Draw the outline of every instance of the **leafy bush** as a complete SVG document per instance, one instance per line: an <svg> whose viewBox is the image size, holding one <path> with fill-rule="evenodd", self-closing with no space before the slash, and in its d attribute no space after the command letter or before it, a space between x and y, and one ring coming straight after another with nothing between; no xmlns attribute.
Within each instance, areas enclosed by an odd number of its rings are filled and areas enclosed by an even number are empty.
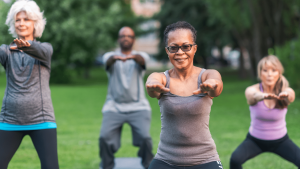
<svg viewBox="0 0 300 169"><path fill-rule="evenodd" d="M300 68L300 47L299 49L300 44L300 40L298 37L298 39L290 41L281 47L277 47L275 48L276 54L282 63L285 69L285 71L284 75L288 80L290 84L291 87L295 90L296 94L296 95L300 96L300 90L299 88L300 84L300 80L299 75L297 72L298 68Z"/></svg>
<svg viewBox="0 0 300 169"><path fill-rule="evenodd" d="M36 2L44 13L47 23L43 35L39 41L51 43L54 50L51 67L52 69L50 83L69 83L71 79L70 69L74 69L79 73L83 72L88 77L90 68L94 65L95 58L100 51L104 52L115 48L119 29L124 26L129 26L135 28L138 22L138 17L135 16L131 9L130 3L124 0L62 0L53 0L49 1L43 0L35 0ZM13 38L8 32L8 28L5 24L5 20L9 9L14 0L9 5L0 0L0 44L8 44L12 42Z"/></svg>

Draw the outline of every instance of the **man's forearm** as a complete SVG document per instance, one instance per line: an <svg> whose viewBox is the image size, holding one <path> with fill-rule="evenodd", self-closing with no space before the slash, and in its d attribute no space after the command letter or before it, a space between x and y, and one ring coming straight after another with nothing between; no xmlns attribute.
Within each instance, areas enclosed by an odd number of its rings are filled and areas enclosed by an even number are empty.
<svg viewBox="0 0 300 169"><path fill-rule="evenodd" d="M145 65L145 61L143 57L142 56L137 54L138 55L134 55L134 57L132 59L136 60L134 61L137 62L139 65L144 66Z"/></svg>
<svg viewBox="0 0 300 169"><path fill-rule="evenodd" d="M115 64L113 63L117 60L115 56L112 56L107 60L106 65L107 67L111 66L113 64Z"/></svg>

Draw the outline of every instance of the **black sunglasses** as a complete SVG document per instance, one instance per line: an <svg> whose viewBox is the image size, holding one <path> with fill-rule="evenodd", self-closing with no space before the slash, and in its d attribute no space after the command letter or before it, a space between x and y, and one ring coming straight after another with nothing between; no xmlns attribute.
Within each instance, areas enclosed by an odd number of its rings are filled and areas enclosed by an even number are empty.
<svg viewBox="0 0 300 169"><path fill-rule="evenodd" d="M136 38L134 37L136 36L126 35L120 35L119 38L121 39L127 37L131 38L132 39Z"/></svg>
<svg viewBox="0 0 300 169"><path fill-rule="evenodd" d="M170 53L174 53L178 52L178 51L180 47L183 52L187 52L191 50L192 46L197 45L195 44L184 44L186 45L178 46L170 46L166 47Z"/></svg>

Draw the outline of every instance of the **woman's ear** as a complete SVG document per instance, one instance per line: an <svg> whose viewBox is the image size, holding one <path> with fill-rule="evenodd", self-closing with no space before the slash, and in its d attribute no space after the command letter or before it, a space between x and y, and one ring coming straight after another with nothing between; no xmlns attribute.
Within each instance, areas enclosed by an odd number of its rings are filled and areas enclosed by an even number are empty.
<svg viewBox="0 0 300 169"><path fill-rule="evenodd" d="M168 55L169 53L169 52L166 46L165 49L165 50Z"/></svg>

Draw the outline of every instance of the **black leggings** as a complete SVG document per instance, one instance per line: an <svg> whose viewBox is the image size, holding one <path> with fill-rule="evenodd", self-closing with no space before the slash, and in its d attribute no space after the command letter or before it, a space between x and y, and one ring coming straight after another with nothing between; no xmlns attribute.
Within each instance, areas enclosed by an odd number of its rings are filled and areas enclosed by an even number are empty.
<svg viewBox="0 0 300 169"><path fill-rule="evenodd" d="M220 161L215 161L207 163L194 166L176 166L170 165L160 160L154 159L153 159L148 169L223 169L222 165Z"/></svg>
<svg viewBox="0 0 300 169"><path fill-rule="evenodd" d="M7 169L9 163L13 156L17 150L24 136L28 135L30 136L33 143L37 152L41 162L41 168L44 169L59 169L58 163L57 148L57 138L56 129L44 129L43 130L39 130L17 131L6 131L0 130L0 169Z"/></svg>
<svg viewBox="0 0 300 169"><path fill-rule="evenodd" d="M288 135L285 135L284 137L277 140L261 140L256 138L252 136L248 133L247 137L246 138L238 147L232 154L230 161L230 169L242 169L242 164L246 162L248 160L264 152L272 152L291 162L297 166L300 169L300 148L296 145L289 139Z"/></svg>

